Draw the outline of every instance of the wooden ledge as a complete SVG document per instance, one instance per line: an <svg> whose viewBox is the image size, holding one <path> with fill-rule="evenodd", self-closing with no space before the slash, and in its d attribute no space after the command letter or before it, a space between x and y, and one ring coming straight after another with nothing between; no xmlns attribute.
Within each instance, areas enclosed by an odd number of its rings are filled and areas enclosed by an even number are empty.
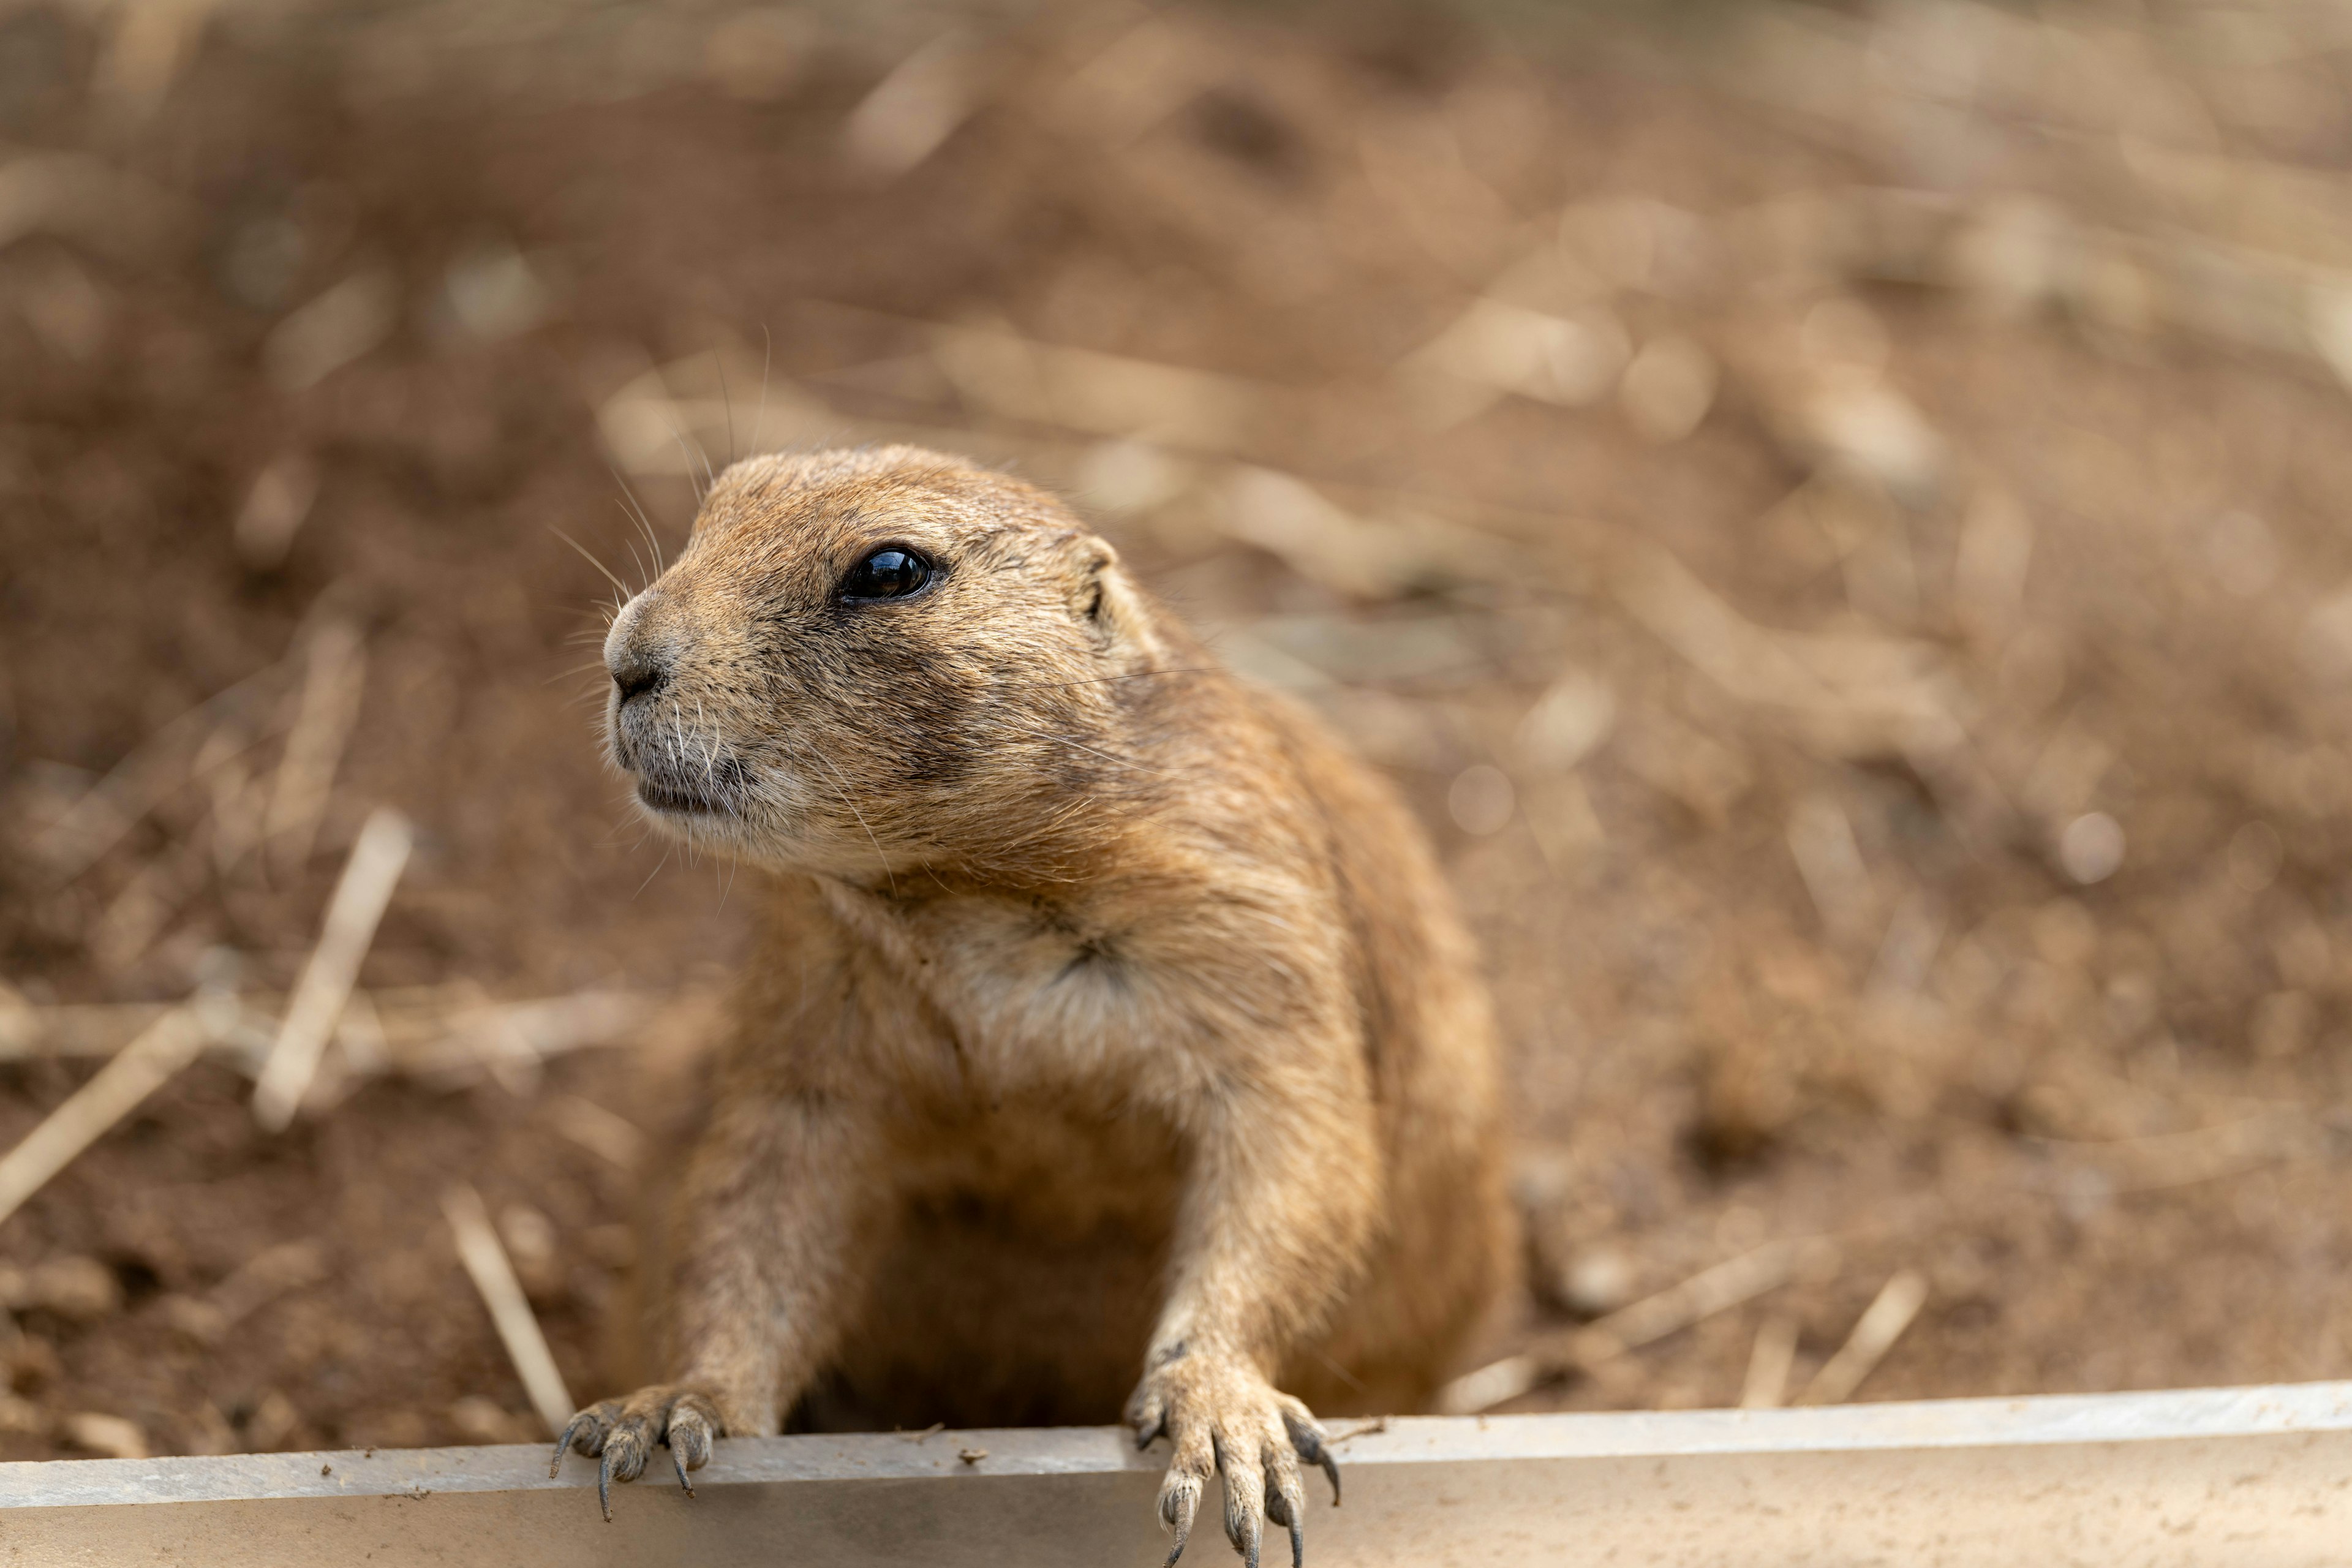
<svg viewBox="0 0 2352 1568"><path fill-rule="evenodd" d="M2352 1383L2090 1396L1885 1404L1821 1409L1392 1419L1382 1427L1337 1422L1348 1502L1333 1510L1311 1475L1308 1561L1331 1568L1380 1564L1669 1563L1678 1565L1998 1563L2321 1564L2352 1556ZM615 1492L613 1525L597 1516L591 1461L575 1457L550 1481L544 1447L449 1448L0 1464L0 1563L423 1564L566 1568L605 1563L740 1565L1157 1565L1166 1552L1151 1512L1165 1447L1139 1456L1118 1430L1085 1428L725 1440L686 1499L658 1453L645 1479ZM1212 1500L1186 1560L1227 1562Z"/></svg>

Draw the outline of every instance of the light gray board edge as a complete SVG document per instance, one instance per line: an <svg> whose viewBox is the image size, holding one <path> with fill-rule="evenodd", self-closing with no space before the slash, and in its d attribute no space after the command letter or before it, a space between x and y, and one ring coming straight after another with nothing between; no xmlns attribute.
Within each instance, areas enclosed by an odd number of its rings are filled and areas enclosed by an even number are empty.
<svg viewBox="0 0 2352 1568"><path fill-rule="evenodd" d="M1686 1455L1770 1455L2118 1443L2352 1431L2352 1382L2109 1394L1908 1402L1794 1410L1583 1414L1393 1419L1377 1432L1360 1422L1333 1421L1343 1468L1493 1460L1658 1458ZM569 1458L558 1479L547 1477L548 1446L529 1446L0 1464L0 1508L100 1507L151 1503L540 1490L577 1488L593 1478L591 1461ZM1166 1447L1140 1455L1118 1428L1042 1428L937 1433L918 1443L892 1434L824 1435L726 1440L695 1482L699 1488L858 1479L1071 1475L1163 1469ZM670 1484L659 1454L647 1478ZM961 1452L986 1453L967 1464Z"/></svg>

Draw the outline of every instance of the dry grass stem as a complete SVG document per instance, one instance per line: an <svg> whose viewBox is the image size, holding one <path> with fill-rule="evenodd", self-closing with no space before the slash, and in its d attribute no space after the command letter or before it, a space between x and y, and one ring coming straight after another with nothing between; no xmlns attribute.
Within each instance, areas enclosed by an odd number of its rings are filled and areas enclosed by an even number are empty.
<svg viewBox="0 0 2352 1568"><path fill-rule="evenodd" d="M86 1412L68 1415L58 1424L61 1435L76 1447L107 1458L121 1459L144 1459L152 1451L142 1428L129 1419L100 1413Z"/></svg>
<svg viewBox="0 0 2352 1568"><path fill-rule="evenodd" d="M561 1432L577 1407L572 1400L509 1259L475 1189L462 1182L446 1189L441 1199L461 1260L492 1317L493 1323L534 1406L552 1436Z"/></svg>
<svg viewBox="0 0 2352 1568"><path fill-rule="evenodd" d="M5 1220L71 1161L201 1053L213 1036L207 1022L191 1008L175 1008L163 1015L66 1100L0 1161L0 1220Z"/></svg>
<svg viewBox="0 0 2352 1568"><path fill-rule="evenodd" d="M472 1003L453 1005L446 1002L417 1007L393 1005L378 996L385 1054L394 1071L428 1079L465 1079L488 1070L513 1080L518 1073L533 1073L546 1058L577 1050L617 1044L657 1005L657 998L639 994L601 991L509 1003L483 1003L475 990Z"/></svg>
<svg viewBox="0 0 2352 1568"><path fill-rule="evenodd" d="M1582 1363L1645 1345L1776 1288L1820 1258L1831 1256L1835 1244L1821 1238L1771 1242L1703 1271L1662 1292L1632 1304L1553 1342Z"/></svg>
<svg viewBox="0 0 2352 1568"><path fill-rule="evenodd" d="M1441 1415L1475 1415L1530 1392L1557 1371L1537 1355L1522 1353L1497 1360L1449 1382L1439 1390L1434 1407Z"/></svg>
<svg viewBox="0 0 2352 1568"><path fill-rule="evenodd" d="M369 817L354 845L328 910L320 939L304 967L253 1096L255 1114L266 1130L280 1131L291 1121L314 1077L322 1052L338 1022L384 910L405 865L413 841L412 826L399 813L381 807Z"/></svg>
<svg viewBox="0 0 2352 1568"><path fill-rule="evenodd" d="M1549 1336L1521 1353L1494 1363L1454 1381L1439 1392L1438 1409L1448 1414L1474 1414L1528 1392L1549 1377L1597 1363L1665 1337L1717 1313L1779 1287L1797 1273L1833 1255L1834 1242L1819 1237L1770 1243L1727 1261L1586 1325Z"/></svg>
<svg viewBox="0 0 2352 1568"><path fill-rule="evenodd" d="M262 834L285 866L298 865L309 858L331 796L332 781L356 721L364 688L365 655L359 629L339 619L321 626L310 641L299 709L287 740L263 820Z"/></svg>
<svg viewBox="0 0 2352 1568"><path fill-rule="evenodd" d="M493 1005L484 1007L468 1021L460 1024L458 1031L489 1076L509 1093L526 1100L536 1093L541 1079L541 1058L530 1038L525 1036L511 1010Z"/></svg>
<svg viewBox="0 0 2352 1568"><path fill-rule="evenodd" d="M68 879L96 862L147 815L190 779L198 761L190 744L246 706L278 679L284 667L274 663L196 705L158 728L69 806L47 832L48 868L58 880Z"/></svg>
<svg viewBox="0 0 2352 1568"><path fill-rule="evenodd" d="M932 353L941 371L957 391L995 416L1102 435L1143 437L1181 449L1237 454L1254 445L1254 433L1263 425L1266 389L1243 378L1044 342L1002 330L940 325L932 329Z"/></svg>
<svg viewBox="0 0 2352 1568"><path fill-rule="evenodd" d="M315 1240L276 1244L261 1250L202 1298L170 1296L161 1304L164 1320L178 1333L202 1345L220 1344L236 1323L286 1293L320 1284L331 1273L326 1249Z"/></svg>
<svg viewBox="0 0 2352 1568"><path fill-rule="evenodd" d="M227 761L205 775L211 797L212 827L210 851L216 875L226 878L262 842L268 801L268 786L240 756Z"/></svg>
<svg viewBox="0 0 2352 1568"><path fill-rule="evenodd" d="M1729 695L1766 710L1781 711L1799 723L1808 740L1834 754L1865 754L1886 748L1939 750L1958 742L1962 734L1942 689L1948 679L1934 650L1923 643L1867 636L1806 634L1769 629L1746 618L1664 549L1647 543L1623 549L1612 585L1626 612Z"/></svg>
<svg viewBox="0 0 2352 1568"><path fill-rule="evenodd" d="M1799 1404L1817 1405L1841 1403L1851 1397L1912 1322L1927 1299L1928 1287L1925 1276L1916 1269L1904 1269L1892 1276L1859 1319L1844 1344L1815 1375L1798 1400Z"/></svg>
<svg viewBox="0 0 2352 1568"><path fill-rule="evenodd" d="M212 1290L209 1300L231 1325L286 1292L316 1284L329 1276L329 1261L325 1247L314 1239L273 1245L250 1258Z"/></svg>
<svg viewBox="0 0 2352 1568"><path fill-rule="evenodd" d="M209 873L207 847L201 835L182 840L140 868L112 900L91 931L89 942L93 955L106 968L116 973L131 969L143 958L200 889Z"/></svg>
<svg viewBox="0 0 2352 1568"><path fill-rule="evenodd" d="M580 1095L565 1095L549 1108L557 1131L626 1172L638 1170L646 1140L642 1131L628 1121Z"/></svg>
<svg viewBox="0 0 2352 1568"><path fill-rule="evenodd" d="M2157 1191L2238 1175L2274 1163L2324 1154L2332 1144L2326 1129L2305 1111L2290 1107L2192 1130L2105 1142L2040 1140L2051 1152L2068 1157L2062 1172L2049 1185L2060 1191L2076 1190L2086 1178L2114 1192Z"/></svg>
<svg viewBox="0 0 2352 1568"><path fill-rule="evenodd" d="M314 1110L378 1077L397 1076L444 1087L470 1082L502 1068L509 1079L555 1056L623 1043L661 1005L662 997L632 993L598 991L503 1003L484 1000L479 985L463 984L350 991L330 1037L336 1049L331 1062L324 1055L303 1101ZM170 1009L169 1004L76 1004L37 1006L0 995L0 1061L111 1056ZM280 994L251 994L237 997L207 1047L243 1072L257 1074L274 1048L289 998Z"/></svg>
<svg viewBox="0 0 2352 1568"><path fill-rule="evenodd" d="M1738 1405L1743 1409L1772 1409L1783 1404L1797 1345L1799 1327L1796 1318L1785 1312L1773 1312L1763 1321L1756 1333Z"/></svg>
<svg viewBox="0 0 2352 1568"><path fill-rule="evenodd" d="M112 1056L178 1005L157 1003L70 1005L36 1006L20 1003L0 1007L0 1059L17 1059L37 1057Z"/></svg>

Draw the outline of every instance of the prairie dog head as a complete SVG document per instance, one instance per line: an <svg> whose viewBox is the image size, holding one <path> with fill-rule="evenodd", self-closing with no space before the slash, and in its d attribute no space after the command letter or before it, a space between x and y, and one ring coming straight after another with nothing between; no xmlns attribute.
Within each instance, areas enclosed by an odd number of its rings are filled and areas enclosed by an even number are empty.
<svg viewBox="0 0 2352 1568"><path fill-rule="evenodd" d="M915 447L895 447L747 458L717 478L678 560L618 612L604 644L609 748L646 816L667 831L752 861L878 886L918 866L1003 866L1081 819L1132 798L1150 771L1129 760L1137 710L1163 658L1150 611L1108 545L1046 494L1004 476Z"/></svg>

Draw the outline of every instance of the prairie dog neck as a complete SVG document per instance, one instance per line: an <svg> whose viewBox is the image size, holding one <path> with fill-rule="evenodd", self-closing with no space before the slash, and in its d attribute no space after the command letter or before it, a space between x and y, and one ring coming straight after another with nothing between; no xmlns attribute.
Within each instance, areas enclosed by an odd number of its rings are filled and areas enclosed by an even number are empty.
<svg viewBox="0 0 2352 1568"><path fill-rule="evenodd" d="M845 932L950 1026L959 1075L990 1095L1031 1086L1075 1085L1114 1079L1146 1100L1172 1104L1201 1082L1206 1069L1197 1049L1205 1013L1196 1003L1198 978L1170 963L1169 948L1182 940L1183 910L1110 887L1076 887L1059 899L985 888L898 900L830 879L820 884L826 910Z"/></svg>

